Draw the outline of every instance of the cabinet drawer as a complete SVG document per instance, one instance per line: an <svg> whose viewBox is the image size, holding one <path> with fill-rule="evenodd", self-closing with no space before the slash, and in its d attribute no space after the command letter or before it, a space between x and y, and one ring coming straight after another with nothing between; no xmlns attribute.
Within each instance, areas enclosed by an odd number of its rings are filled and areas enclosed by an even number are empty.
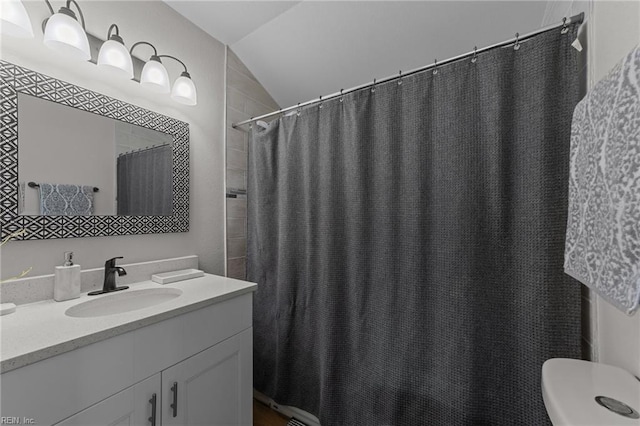
<svg viewBox="0 0 640 426"><path fill-rule="evenodd" d="M160 426L160 407L161 375L157 374L126 389L82 411L59 423L55 426L83 426L124 425L151 425L150 419L155 408L156 426ZM156 399L152 402L154 394Z"/></svg>

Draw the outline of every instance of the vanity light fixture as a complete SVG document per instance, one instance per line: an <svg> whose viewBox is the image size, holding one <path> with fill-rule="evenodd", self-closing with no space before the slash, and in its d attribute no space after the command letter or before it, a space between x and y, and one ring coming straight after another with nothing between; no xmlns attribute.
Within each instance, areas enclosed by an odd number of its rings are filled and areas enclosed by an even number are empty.
<svg viewBox="0 0 640 426"><path fill-rule="evenodd" d="M117 24L112 24L108 29L106 42L87 33L83 12L76 0L66 0L65 4L56 14L50 0L44 0L50 12L50 17L43 21L42 26L44 35L43 42L46 46L64 54L68 58L93 62L91 55L91 45L95 49L100 46L96 63L100 68L110 70L129 79L134 79L134 62L137 71L141 65L140 84L159 93L171 93L171 98L182 104L192 106L197 104L197 91L186 66L180 59L170 55L159 55L154 45L145 41L134 43L130 50L126 49ZM0 29L2 33L10 36L26 38L34 36L29 16L21 0L0 0ZM161 58L170 58L180 63L185 69L171 86L168 72L162 63ZM144 43L153 49L153 54L146 63L138 58L132 56L134 48ZM72 3L77 11L80 21L71 9Z"/></svg>
<svg viewBox="0 0 640 426"><path fill-rule="evenodd" d="M161 61L156 48L151 43L144 41L140 41L133 45L130 50L130 54L133 54L133 50L139 45L143 44L151 46L154 50L154 54L150 58L145 64L142 70L140 80L140 84L154 91L161 93L169 93L170 89L170 83L168 73Z"/></svg>
<svg viewBox="0 0 640 426"><path fill-rule="evenodd" d="M186 65L182 61L175 57L170 55L159 55L160 58L170 58L180 63L184 68L184 70L174 83L171 93L171 98L178 102L186 105L193 106L197 104L197 94L195 86L187 69Z"/></svg>
<svg viewBox="0 0 640 426"><path fill-rule="evenodd" d="M85 31L84 18L82 11L75 0L67 0L67 5L62 7L55 14L49 0L45 0L51 12L51 16L43 22L44 28L44 37L43 41L46 46L58 51L64 53L69 57L85 61L91 60L91 53L89 49L89 40ZM77 10L83 25L79 23L75 13L71 9L71 4L75 4Z"/></svg>
<svg viewBox="0 0 640 426"><path fill-rule="evenodd" d="M30 19L24 6L20 0L3 0L0 4L0 23L3 34L19 38L32 38L34 35Z"/></svg>
<svg viewBox="0 0 640 426"><path fill-rule="evenodd" d="M119 34L119 29L116 24L112 24L109 28L107 35L107 39L101 46L98 56L97 65L105 69L114 70L117 74L132 80L134 76L132 58L123 41ZM116 34L111 34L114 29Z"/></svg>

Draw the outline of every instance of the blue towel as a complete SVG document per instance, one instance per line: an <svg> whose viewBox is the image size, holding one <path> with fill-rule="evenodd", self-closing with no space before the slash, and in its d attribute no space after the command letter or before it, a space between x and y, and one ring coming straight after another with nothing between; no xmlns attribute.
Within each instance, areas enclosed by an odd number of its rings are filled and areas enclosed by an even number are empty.
<svg viewBox="0 0 640 426"><path fill-rule="evenodd" d="M86 216L87 215L93 215L93 186L87 186L64 184L56 184L40 183L40 210L42 215Z"/></svg>
<svg viewBox="0 0 640 426"><path fill-rule="evenodd" d="M582 282L623 312L631 314L637 310L640 302L640 46L637 46L575 107L572 125L568 223L567 227L564 270L568 274Z"/></svg>

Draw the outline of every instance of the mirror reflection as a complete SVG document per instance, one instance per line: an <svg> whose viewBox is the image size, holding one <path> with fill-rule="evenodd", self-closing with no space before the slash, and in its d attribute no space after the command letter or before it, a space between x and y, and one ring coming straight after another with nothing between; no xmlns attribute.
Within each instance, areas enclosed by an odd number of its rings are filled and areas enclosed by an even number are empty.
<svg viewBox="0 0 640 426"><path fill-rule="evenodd" d="M172 215L173 190L172 185L172 136L161 132L19 93L18 98L18 147L19 215L143 215Z"/></svg>

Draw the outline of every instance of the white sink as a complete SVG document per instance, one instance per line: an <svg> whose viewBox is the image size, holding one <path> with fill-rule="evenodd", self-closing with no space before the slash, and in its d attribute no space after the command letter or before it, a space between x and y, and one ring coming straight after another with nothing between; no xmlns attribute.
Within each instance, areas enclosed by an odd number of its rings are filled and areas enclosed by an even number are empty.
<svg viewBox="0 0 640 426"><path fill-rule="evenodd" d="M176 298L182 294L182 290L174 288L151 288L153 289L133 290L125 290L114 294L97 296L96 298L73 306L65 311L66 316L84 318L105 316L128 312L145 308L166 302Z"/></svg>

